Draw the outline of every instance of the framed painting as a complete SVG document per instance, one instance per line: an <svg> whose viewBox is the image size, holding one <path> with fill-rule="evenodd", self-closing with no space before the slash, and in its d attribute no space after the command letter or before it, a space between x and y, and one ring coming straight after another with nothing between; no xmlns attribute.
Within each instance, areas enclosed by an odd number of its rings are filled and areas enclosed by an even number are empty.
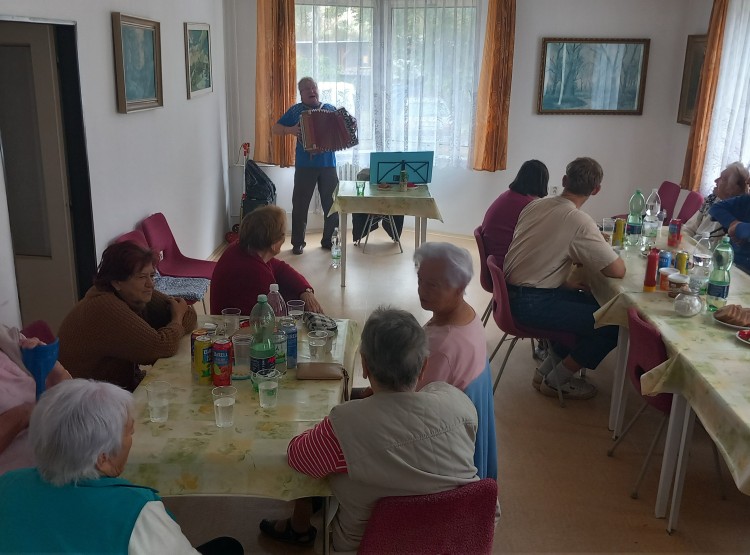
<svg viewBox="0 0 750 555"><path fill-rule="evenodd" d="M693 120L699 89L701 72L705 56L707 41L707 35L689 35L688 38L683 73L682 83L678 111L677 122L684 124L691 125Z"/></svg>
<svg viewBox="0 0 750 555"><path fill-rule="evenodd" d="M642 115L650 39L610 39L544 38L541 59L537 113L542 114L593 114Z"/></svg>
<svg viewBox="0 0 750 555"><path fill-rule="evenodd" d="M113 12L112 17L114 48L117 106L118 112L125 113L163 106L160 30L159 22Z"/></svg>
<svg viewBox="0 0 750 555"><path fill-rule="evenodd" d="M187 93L188 99L211 92L213 88L212 75L210 29L209 24L191 23L184 23Z"/></svg>

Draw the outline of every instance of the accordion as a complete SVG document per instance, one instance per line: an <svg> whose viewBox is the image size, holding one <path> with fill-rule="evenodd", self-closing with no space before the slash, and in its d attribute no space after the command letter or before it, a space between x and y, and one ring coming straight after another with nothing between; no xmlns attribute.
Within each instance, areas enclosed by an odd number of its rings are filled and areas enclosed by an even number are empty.
<svg viewBox="0 0 750 555"><path fill-rule="evenodd" d="M335 111L316 109L302 112L300 120L301 138L304 150L311 153L327 152L343 150L358 144L356 119L349 114L345 108L340 108Z"/></svg>

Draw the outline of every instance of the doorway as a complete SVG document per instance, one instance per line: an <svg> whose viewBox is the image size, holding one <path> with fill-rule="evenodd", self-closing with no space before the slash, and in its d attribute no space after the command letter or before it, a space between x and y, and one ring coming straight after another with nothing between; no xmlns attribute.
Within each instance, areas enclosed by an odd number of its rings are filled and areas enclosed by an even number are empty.
<svg viewBox="0 0 750 555"><path fill-rule="evenodd" d="M90 285L95 266L95 253L88 170L84 136L74 26L0 21L0 130L13 255L22 323L27 324L37 319L46 320L55 332L65 316Z"/></svg>

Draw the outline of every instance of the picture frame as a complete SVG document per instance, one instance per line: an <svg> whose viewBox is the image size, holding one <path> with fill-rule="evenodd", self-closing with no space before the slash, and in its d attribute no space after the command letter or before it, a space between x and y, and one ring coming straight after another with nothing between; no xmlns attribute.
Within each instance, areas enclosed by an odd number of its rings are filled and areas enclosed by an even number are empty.
<svg viewBox="0 0 750 555"><path fill-rule="evenodd" d="M117 107L118 113L129 113L163 106L163 93L160 26L159 22L123 14L119 12L112 12Z"/></svg>
<svg viewBox="0 0 750 555"><path fill-rule="evenodd" d="M210 25L201 23L184 23L186 73L187 99L213 92L212 68Z"/></svg>
<svg viewBox="0 0 750 555"><path fill-rule="evenodd" d="M577 114L642 115L646 80L650 39L549 38L544 38L542 46L537 109L537 114Z"/></svg>
<svg viewBox="0 0 750 555"><path fill-rule="evenodd" d="M678 109L677 122L682 124L691 125L694 117L694 113L698 97L701 73L706 51L707 43L707 35L689 35L687 41L680 97Z"/></svg>

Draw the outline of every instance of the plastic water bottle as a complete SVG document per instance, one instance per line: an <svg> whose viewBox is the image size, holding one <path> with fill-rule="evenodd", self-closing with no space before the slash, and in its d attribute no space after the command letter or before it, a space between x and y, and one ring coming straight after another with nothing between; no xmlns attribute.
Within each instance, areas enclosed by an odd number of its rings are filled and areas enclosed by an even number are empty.
<svg viewBox="0 0 750 555"><path fill-rule="evenodd" d="M705 295L712 266L712 257L710 241L708 233L703 233L698 237L698 241L692 253L692 260L693 266L689 273L689 287L694 294Z"/></svg>
<svg viewBox="0 0 750 555"><path fill-rule="evenodd" d="M267 296L268 305L271 307L274 313L277 318L287 316L287 309L285 301L283 297L280 293L278 284L270 284L270 290Z"/></svg>
<svg viewBox="0 0 750 555"><path fill-rule="evenodd" d="M331 240L331 268L338 268L340 264L341 256L341 247L338 226L334 230Z"/></svg>
<svg viewBox="0 0 750 555"><path fill-rule="evenodd" d="M643 223L643 215L645 208L645 200L643 195L639 189L631 196L629 203L629 212L626 223L626 241L628 245L635 246L639 245L641 239Z"/></svg>
<svg viewBox="0 0 750 555"><path fill-rule="evenodd" d="M710 273L707 288L706 299L708 311L713 312L726 305L730 283L730 274L729 270L733 263L733 250L728 236L724 236L713 252L713 268Z"/></svg>
<svg viewBox="0 0 750 555"><path fill-rule="evenodd" d="M643 234L650 239L655 239L658 235L659 221L658 216L661 210L661 201L656 188L654 188L646 201L646 212L643 223Z"/></svg>
<svg viewBox="0 0 750 555"><path fill-rule="evenodd" d="M253 333L253 338L250 351L251 357L251 375L253 379L253 388L257 391L258 380L254 379L256 375L266 375L275 369L275 347L273 341L273 336L275 325L275 317L273 309L269 306L267 296L262 294L258 298L258 302L253 308L250 315L250 327Z"/></svg>

